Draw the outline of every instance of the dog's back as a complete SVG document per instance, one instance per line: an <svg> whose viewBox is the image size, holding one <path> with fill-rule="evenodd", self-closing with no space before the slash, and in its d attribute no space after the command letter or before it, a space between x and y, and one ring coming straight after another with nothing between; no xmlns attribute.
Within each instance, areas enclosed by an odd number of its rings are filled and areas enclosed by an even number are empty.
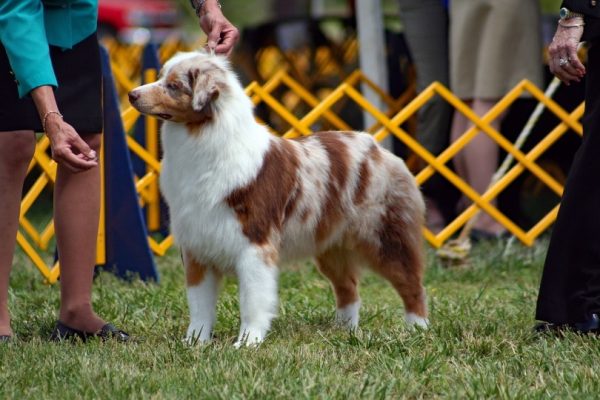
<svg viewBox="0 0 600 400"><path fill-rule="evenodd" d="M421 226L424 207L421 196L411 175L401 160L377 145L372 136L365 133L345 132L322 132L292 141L279 141L278 146L286 153L286 160L282 160L274 167L278 170L276 182L262 182L266 186L275 184L275 189L282 194L285 205L282 224L281 259L286 260L317 255L334 246L354 246L360 243L372 243L377 246L387 217L399 211L399 219L412 226ZM284 173L292 176L283 177Z"/></svg>

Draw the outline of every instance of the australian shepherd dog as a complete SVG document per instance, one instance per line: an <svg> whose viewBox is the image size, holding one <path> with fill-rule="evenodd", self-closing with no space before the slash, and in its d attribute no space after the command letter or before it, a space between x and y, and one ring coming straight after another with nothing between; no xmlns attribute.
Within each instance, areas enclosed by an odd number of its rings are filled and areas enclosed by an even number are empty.
<svg viewBox="0 0 600 400"><path fill-rule="evenodd" d="M169 207L172 233L181 249L185 266L190 318L187 339L193 343L211 340L220 281L224 273L233 273L239 281L241 325L236 346L258 344L265 339L278 308L278 273L280 264L293 259L314 257L319 270L330 282L336 298L336 321L352 329L358 328L360 301L358 290L361 267L366 266L388 280L403 300L406 320L410 325L428 326L426 298L422 284L424 261L422 232L424 201L413 177L402 160L378 145L370 134L355 132L322 132L292 140L276 137L254 119L252 104L226 58L200 52L178 53L164 65L156 82L138 87L128 94L131 104L142 113L163 119L161 137L164 154L159 185Z"/></svg>

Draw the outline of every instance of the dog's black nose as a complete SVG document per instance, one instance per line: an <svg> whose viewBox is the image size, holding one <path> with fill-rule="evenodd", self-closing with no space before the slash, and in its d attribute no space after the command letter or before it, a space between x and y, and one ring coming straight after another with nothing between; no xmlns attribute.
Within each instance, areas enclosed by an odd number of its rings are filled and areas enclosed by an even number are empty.
<svg viewBox="0 0 600 400"><path fill-rule="evenodd" d="M131 91L128 93L129 101L130 103L134 103L140 97L139 93L134 90L135 91Z"/></svg>

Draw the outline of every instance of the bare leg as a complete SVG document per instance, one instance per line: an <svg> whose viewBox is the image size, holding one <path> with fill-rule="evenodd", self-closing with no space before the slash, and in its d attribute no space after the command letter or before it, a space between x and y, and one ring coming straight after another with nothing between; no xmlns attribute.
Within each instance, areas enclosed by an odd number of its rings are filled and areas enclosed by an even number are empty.
<svg viewBox="0 0 600 400"><path fill-rule="evenodd" d="M0 247L0 335L12 335L8 305L8 292L9 278L15 246L22 191L28 165L33 155L35 147L35 137L32 131L18 131L14 132L0 132L0 189Z"/></svg>
<svg viewBox="0 0 600 400"><path fill-rule="evenodd" d="M360 270L353 260L357 258L355 254L349 254L349 250L337 249L331 249L317 258L318 263L318 267L321 273L330 280L336 299L336 322L337 322L351 329L358 328L359 319L360 299L358 291L358 284L360 276Z"/></svg>
<svg viewBox="0 0 600 400"><path fill-rule="evenodd" d="M74 173L59 165L57 173L54 196L54 213L57 244L59 253L61 272L61 304L59 316L59 320L70 327L88 332L96 332L106 323L95 314L92 308L91 298L93 275L96 257L96 244L98 228L100 205L100 172L97 167L80 173ZM89 135L83 137L93 150L99 153L100 143L100 135Z"/></svg>
<svg viewBox="0 0 600 400"><path fill-rule="evenodd" d="M433 198L425 197L426 209L426 227L430 230L435 234L439 233L446 225L444 216L436 202Z"/></svg>
<svg viewBox="0 0 600 400"><path fill-rule="evenodd" d="M459 139L465 132L469 126L470 122L462 113L457 110L454 112L454 116L452 121L451 132L451 142L453 143ZM462 150L453 158L453 163L458 174L460 176L468 181L468 173L467 168L465 164L465 156L464 151L466 150ZM466 101L466 104L470 107L472 107L472 103L470 101Z"/></svg>
<svg viewBox="0 0 600 400"><path fill-rule="evenodd" d="M469 171L470 182L477 192L483 194L487 189L498 166L499 152L498 145L490 138L485 134L479 134L472 143L472 147L466 150L465 157L467 167ZM499 233L504 231L504 227L497 222L484 211L478 215L473 227L479 229L493 233ZM477 115L483 116L494 106L495 102L477 99L473 104L473 109ZM490 124L495 129L499 131L502 117L499 117ZM495 199L491 204L496 205Z"/></svg>
<svg viewBox="0 0 600 400"><path fill-rule="evenodd" d="M498 145L484 133L480 132L456 157L455 164L457 172L472 186L474 190L481 194L486 191L497 168L498 164ZM492 233L500 233L505 229L486 213L479 213L473 227L479 229ZM454 143L467 129L471 123L464 116L457 111L453 123L451 136ZM488 112L496 102L477 99L472 102L473 111L478 115L482 116ZM494 129L498 130L502 119L498 118L490 124ZM495 199L492 204L496 204Z"/></svg>

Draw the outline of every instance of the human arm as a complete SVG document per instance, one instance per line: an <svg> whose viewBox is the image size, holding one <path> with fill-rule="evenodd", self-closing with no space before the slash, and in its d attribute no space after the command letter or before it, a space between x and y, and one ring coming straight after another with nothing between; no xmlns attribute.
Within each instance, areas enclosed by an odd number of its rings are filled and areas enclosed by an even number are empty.
<svg viewBox="0 0 600 400"><path fill-rule="evenodd" d="M579 59L577 52L578 46L585 32L589 35L590 28L585 28L586 22L593 23L592 27L597 26L596 22L600 14L600 7L596 7L596 1L580 0L564 0L561 5L561 18L558 23L552 42L548 48L548 63L551 72L567 85L574 81L579 82L586 72L585 68ZM571 17L567 14L576 13ZM562 12L568 9L568 13Z"/></svg>
<svg viewBox="0 0 600 400"><path fill-rule="evenodd" d="M73 171L82 171L97 165L96 155L79 136L71 126L62 120L54 95L53 88L57 83L50 58L48 41L46 36L44 20L44 12L41 0L2 0L0 4L0 39L5 49L15 76L20 97L30 94L34 102L43 125L51 143L53 158Z"/></svg>
<svg viewBox="0 0 600 400"><path fill-rule="evenodd" d="M581 39L584 29L583 17L574 17L564 21L559 22L554 38L548 49L549 55L548 61L551 72L567 85L574 81L579 82L586 72L586 69L579 59L577 52L578 45Z"/></svg>
<svg viewBox="0 0 600 400"><path fill-rule="evenodd" d="M218 0L193 0L192 3L199 18L200 27L208 36L207 46L210 50L214 50L218 54L223 54L227 55L231 54L233 48L239 37L238 29L229 22L222 13Z"/></svg>
<svg viewBox="0 0 600 400"><path fill-rule="evenodd" d="M41 0L1 0L0 5L0 41L4 47L16 80L20 98L26 96L33 88L44 85L58 86L49 55L49 49L45 31L43 7Z"/></svg>
<svg viewBox="0 0 600 400"><path fill-rule="evenodd" d="M584 15L560 20L552 42L549 47L549 64L551 72L568 85L574 81L578 81L585 75L586 71L577 54L577 47L581 40L587 38L598 35L598 31L600 15L600 7L596 1L582 0L564 0L561 6L573 12Z"/></svg>

